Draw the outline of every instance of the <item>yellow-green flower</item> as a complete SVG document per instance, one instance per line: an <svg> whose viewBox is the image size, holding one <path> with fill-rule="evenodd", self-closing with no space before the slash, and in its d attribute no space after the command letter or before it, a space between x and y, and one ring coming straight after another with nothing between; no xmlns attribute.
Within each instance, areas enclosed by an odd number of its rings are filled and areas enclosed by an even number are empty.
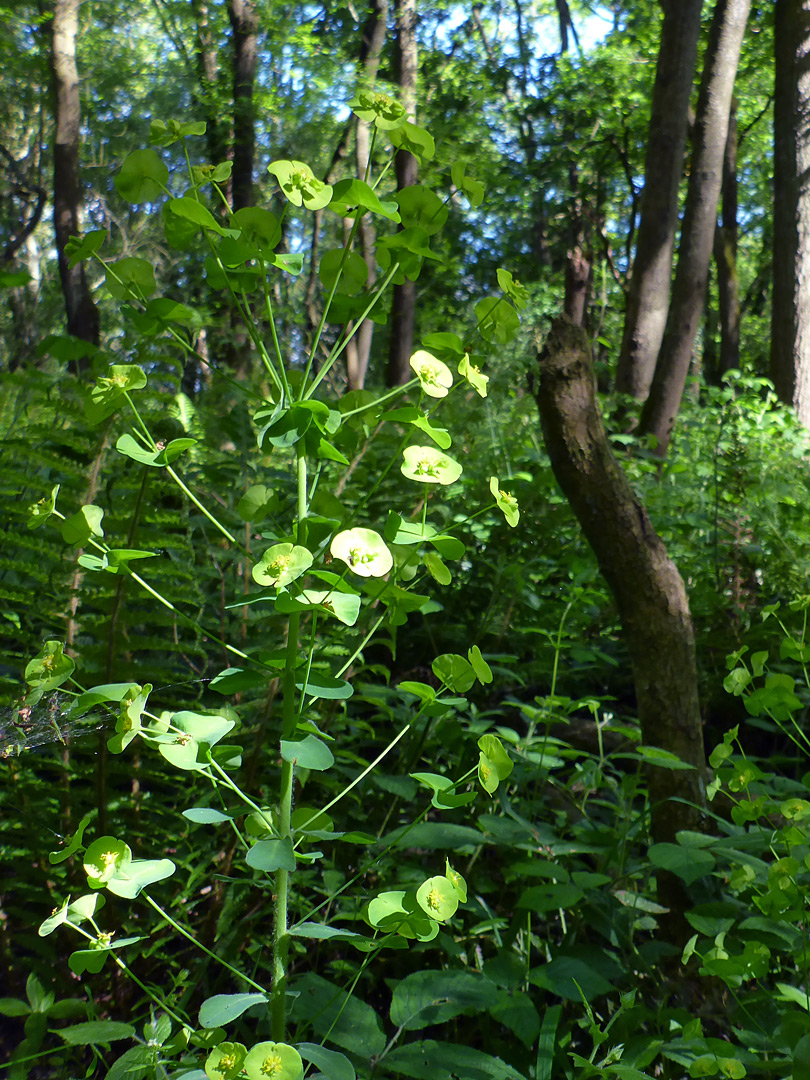
<svg viewBox="0 0 810 1080"><path fill-rule="evenodd" d="M490 477L490 490L510 527L515 527L518 523L520 514L517 499L510 493L505 491L501 491L499 487L499 480L495 477Z"/></svg>
<svg viewBox="0 0 810 1080"><path fill-rule="evenodd" d="M458 372L462 377L466 379L476 392L482 397L487 397L487 385L489 380L489 376L485 375L474 365L470 362L469 355L465 353L458 365Z"/></svg>
<svg viewBox="0 0 810 1080"><path fill-rule="evenodd" d="M410 357L409 364L419 379L422 390L429 396L436 398L444 398L453 384L452 373L445 363L425 350L418 350Z"/></svg>
<svg viewBox="0 0 810 1080"><path fill-rule="evenodd" d="M383 577L391 570L393 563L393 556L380 535L371 530L360 527L338 533L333 539L330 548L333 557L344 562L357 574L362 577Z"/></svg>
<svg viewBox="0 0 810 1080"><path fill-rule="evenodd" d="M282 588L306 572L312 564L313 560L311 553L304 547L287 543L283 543L272 546L264 552L259 562L252 569L252 575L257 584Z"/></svg>
<svg viewBox="0 0 810 1080"><path fill-rule="evenodd" d="M401 471L404 476L418 482L425 483L447 485L451 484L459 478L463 470L462 466L450 457L434 447L422 446L410 446L405 448L403 454L404 460L401 466Z"/></svg>
<svg viewBox="0 0 810 1080"><path fill-rule="evenodd" d="M303 1063L298 1051L288 1044L269 1042L258 1043L250 1049L242 1065L250 1080L300 1080L303 1076Z"/></svg>

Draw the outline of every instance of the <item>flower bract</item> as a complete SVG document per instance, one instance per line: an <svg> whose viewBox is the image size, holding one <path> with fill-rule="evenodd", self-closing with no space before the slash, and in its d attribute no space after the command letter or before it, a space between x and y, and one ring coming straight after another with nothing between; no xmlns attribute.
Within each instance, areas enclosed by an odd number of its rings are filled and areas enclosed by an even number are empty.
<svg viewBox="0 0 810 1080"><path fill-rule="evenodd" d="M432 398L444 398L453 384L452 373L445 363L425 350L417 350L411 357L409 363L419 380L423 392Z"/></svg>
<svg viewBox="0 0 810 1080"><path fill-rule="evenodd" d="M452 484L459 478L463 470L460 464L441 451L434 447L422 446L410 446L405 448L403 455L404 459L401 470L404 476L418 482L446 485Z"/></svg>
<svg viewBox="0 0 810 1080"><path fill-rule="evenodd" d="M313 561L312 555L306 548L288 543L274 545L265 551L260 560L252 569L252 575L257 584L281 588L289 584L308 570Z"/></svg>
<svg viewBox="0 0 810 1080"><path fill-rule="evenodd" d="M268 1042L258 1043L249 1050L243 1064L244 1071L251 1080L300 1080L303 1076L303 1063L298 1051L293 1047L283 1043Z"/></svg>
<svg viewBox="0 0 810 1080"><path fill-rule="evenodd" d="M465 353L458 365L458 374L465 378L477 393L482 397L487 397L487 385L489 380L489 376L485 375L474 365L470 362L469 355Z"/></svg>
<svg viewBox="0 0 810 1080"><path fill-rule="evenodd" d="M332 541L330 549L332 556L344 562L357 574L362 577L382 577L389 572L393 564L393 556L381 537L371 529L355 528L337 534Z"/></svg>
<svg viewBox="0 0 810 1080"><path fill-rule="evenodd" d="M495 477L490 477L490 490L510 527L515 527L518 523L520 514L517 499L508 492L499 490L499 480Z"/></svg>

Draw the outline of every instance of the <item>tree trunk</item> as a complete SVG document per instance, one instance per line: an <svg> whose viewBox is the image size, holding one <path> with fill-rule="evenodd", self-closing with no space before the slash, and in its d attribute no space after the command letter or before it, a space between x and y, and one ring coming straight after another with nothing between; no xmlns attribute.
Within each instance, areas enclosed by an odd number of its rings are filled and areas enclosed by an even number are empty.
<svg viewBox="0 0 810 1080"><path fill-rule="evenodd" d="M254 0L228 0L228 13L232 29L233 55L233 148L232 203L234 211L253 205L253 178L255 143L255 132L253 98L253 91L257 62L258 26Z"/></svg>
<svg viewBox="0 0 810 1080"><path fill-rule="evenodd" d="M405 384L413 374L408 363L412 354L415 329L415 313L416 291L415 283L406 279L403 283L394 286L392 302L391 337L386 385L393 386ZM416 0L397 0L397 50L399 61L400 102L406 110L409 120L415 122L417 74ZM401 150L396 155L395 168L398 189L415 184L417 179L417 160L410 152Z"/></svg>
<svg viewBox="0 0 810 1080"><path fill-rule="evenodd" d="M665 8L652 102L649 142L647 148L636 255L630 283L621 351L616 374L616 389L642 400L647 398L664 332L669 302L675 237L678 224L678 193L682 176L689 104L692 89L700 28L702 0L669 0Z"/></svg>
<svg viewBox="0 0 810 1080"><path fill-rule="evenodd" d="M673 753L693 768L681 771L649 767L652 839L656 842L674 842L680 829L699 830L705 802L703 737L698 692L694 634L684 582L609 447L596 397L589 342L583 330L566 319L556 320L540 357L540 383L536 395L545 441L555 476L579 522L616 601L632 664L643 743ZM686 898L676 880L662 879L662 901L674 911L675 922Z"/></svg>
<svg viewBox="0 0 810 1080"><path fill-rule="evenodd" d="M810 428L810 133L810 9L806 0L777 0L775 10L774 187L773 290L771 344L771 374L780 400L795 406L800 422Z"/></svg>
<svg viewBox="0 0 810 1080"><path fill-rule="evenodd" d="M99 314L90 292L83 263L69 268L65 247L70 237L80 233L79 212L82 199L79 167L80 100L75 48L78 25L79 0L56 0L53 7L51 62L55 101L54 170L53 198L55 239L61 283L65 301L68 333L96 345L99 340Z"/></svg>
<svg viewBox="0 0 810 1080"><path fill-rule="evenodd" d="M656 453L663 458L666 454L688 374L694 342L704 306L709 264L712 254L734 82L751 0L717 0L707 50L698 104L691 168L674 286L664 337L649 395L641 413L640 432L655 435L657 442Z"/></svg>
<svg viewBox="0 0 810 1080"><path fill-rule="evenodd" d="M388 0L374 0L364 29L361 50L362 80L364 85L371 86L375 83L381 53L387 33ZM348 390L363 389L370 357L374 325L372 320L366 319L360 325L346 350ZM372 290L376 280L376 267L375 248L376 232L370 215L365 215L360 222L357 235L358 246L368 268L367 289ZM355 155L358 178L365 179L369 164L370 140L370 125L364 120L357 118L355 130Z"/></svg>
<svg viewBox="0 0 810 1080"><path fill-rule="evenodd" d="M228 125L219 90L220 71L215 30L212 25L211 10L208 0L191 0L196 31L195 38L195 48L199 88L198 103L205 117L209 160L211 164L218 164L228 159L229 137Z"/></svg>
<svg viewBox="0 0 810 1080"><path fill-rule="evenodd" d="M721 338L719 368L720 375L739 367L739 355L741 314L737 265L738 223L737 217L738 205L737 160L738 140L736 114L736 109L733 102L730 115L723 169L722 192L722 224L717 227L715 233L714 252L718 278L718 292Z"/></svg>

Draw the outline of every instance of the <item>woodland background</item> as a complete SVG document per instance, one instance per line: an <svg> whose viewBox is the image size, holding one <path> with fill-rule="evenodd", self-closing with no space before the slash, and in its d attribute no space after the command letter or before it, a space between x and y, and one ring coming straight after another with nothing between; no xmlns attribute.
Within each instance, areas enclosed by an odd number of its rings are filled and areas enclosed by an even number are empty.
<svg viewBox="0 0 810 1080"><path fill-rule="evenodd" d="M403 437L372 402L404 385L407 405L425 406L408 361L419 348L456 360L455 336L490 379L485 398L468 385L441 405L463 471L435 520L464 539L464 556L420 556L420 605L403 606L363 647L342 627L312 629L314 656L327 673L351 655L352 699L323 695L316 708L337 746L313 807L344 791L431 693L447 694L435 657L479 649L493 677L429 710L387 761L341 801L331 828L357 838L296 870L295 917L325 902L324 923L368 929L368 898L395 880L407 889L447 857L467 880L467 900L438 935L366 960L339 935L293 946L287 1039L302 1048L320 1041L341 1059L307 1058L328 1077L810 1076L810 952L806 939L810 804L806 799L810 373L810 10L804 0L640 0L474 3L283 4L277 0L154 0L150 3L0 2L0 496L1 730L0 1037L10 1076L210 1076L211 1025L177 1027L144 986L191 1018L203 1002L244 988L216 957L255 975L268 962L270 892L251 888L232 838L181 811L206 785L146 751L108 752L114 713L75 711L77 686L49 684L30 667L46 641L60 641L87 685L150 682L163 709L234 715L243 745L240 786L272 807L279 679L234 677L231 645L271 671L289 631L278 614L254 603L251 573L291 492L290 441L256 448L257 402L274 392L238 303L156 195L133 196L132 154L157 146L175 196L214 176L223 199L205 196L219 223L256 206L278 216L271 328L299 381L327 366L321 389L347 420L309 513L333 529L362 509L405 514L402 475L388 466ZM131 944L134 983L112 966L78 977L61 936L36 933L52 909L85 888L80 865L51 859L91 813L96 835L125 833L138 854L169 855L182 869L162 897L190 938L117 898L108 907ZM372 173L402 211L416 186L436 192L452 212L365 322L364 303L391 266L397 233L390 218L290 209L268 164L303 160L325 184ZM142 405L157 444L194 439L183 481L239 538L230 544L167 474L115 449L129 422L92 402L111 365L136 365L150 380ZM127 573L94 573L84 541L45 521L55 484L63 514L103 504L105 536L152 553L149 581L171 604L138 590ZM515 766L495 792L448 807L412 773L455 777L483 735L498 733ZM372 90L399 101L414 126L384 172L386 126L351 107ZM323 258L350 238L363 269L329 309ZM521 506L516 526L489 497L494 474ZM132 302L154 271L164 309ZM250 1001L238 1023L263 1035L264 1006ZM131 1024L69 1036L65 1022ZM267 313L244 300L269 341Z"/></svg>

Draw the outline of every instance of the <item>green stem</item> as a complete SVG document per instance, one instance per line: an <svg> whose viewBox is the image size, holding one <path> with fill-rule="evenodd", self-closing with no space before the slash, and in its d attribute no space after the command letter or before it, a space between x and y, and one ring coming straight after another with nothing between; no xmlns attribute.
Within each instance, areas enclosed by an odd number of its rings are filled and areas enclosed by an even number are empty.
<svg viewBox="0 0 810 1080"><path fill-rule="evenodd" d="M167 922L184 937L216 962L224 967L239 979L243 980L260 993L265 994L269 993L265 988L206 947L189 931L174 919L145 892L140 893L150 906Z"/></svg>
<svg viewBox="0 0 810 1080"><path fill-rule="evenodd" d="M392 266L376 292L362 313L355 321L351 333L335 345L321 368L305 392L304 398L312 397L318 385L327 375L336 361L354 336L359 330L360 326L385 292L389 283L399 269L400 263L396 262ZM315 354L313 346L312 358Z"/></svg>
<svg viewBox="0 0 810 1080"><path fill-rule="evenodd" d="M214 526L232 543L244 554L248 554L242 546L230 533L205 507L196 497L173 469L171 466L166 466L166 470L175 482L193 503Z"/></svg>
<svg viewBox="0 0 810 1080"><path fill-rule="evenodd" d="M286 991L289 948L288 915L289 887L289 870L280 867L276 872L273 931L273 989L270 1009L272 1038L277 1042L283 1042L286 1034ZM300 613L293 613L289 619L284 673L282 682L283 692L282 715L282 739L288 740L294 735L299 719L296 704L296 680L300 627ZM277 825L279 837L292 843L291 819L294 778L294 764L283 759L281 771ZM297 453L297 544L306 545L307 491L307 464L305 447L299 441Z"/></svg>

